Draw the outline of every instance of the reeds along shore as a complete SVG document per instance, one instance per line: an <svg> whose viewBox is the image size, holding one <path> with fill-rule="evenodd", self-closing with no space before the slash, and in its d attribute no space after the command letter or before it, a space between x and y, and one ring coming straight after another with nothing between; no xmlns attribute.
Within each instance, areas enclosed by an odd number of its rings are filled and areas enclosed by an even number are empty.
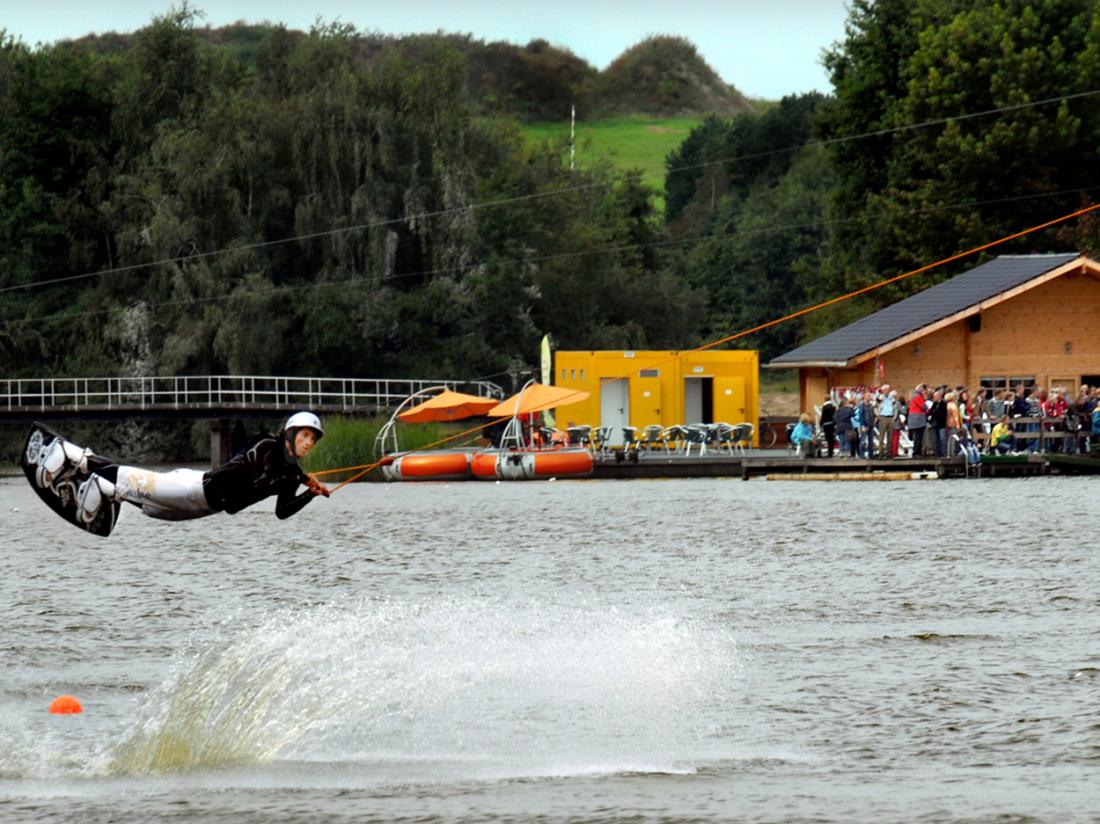
<svg viewBox="0 0 1100 824"><path fill-rule="evenodd" d="M368 465L378 458L372 453L376 437L388 418L382 417L364 419L333 416L324 418L325 434L309 456L306 469L314 472L338 467ZM470 428L456 424L428 423L402 425L399 434L399 442L402 450L416 450ZM471 440L477 440L477 433L471 433L468 437L462 438L450 445L460 445ZM364 480L375 480L373 473Z"/></svg>

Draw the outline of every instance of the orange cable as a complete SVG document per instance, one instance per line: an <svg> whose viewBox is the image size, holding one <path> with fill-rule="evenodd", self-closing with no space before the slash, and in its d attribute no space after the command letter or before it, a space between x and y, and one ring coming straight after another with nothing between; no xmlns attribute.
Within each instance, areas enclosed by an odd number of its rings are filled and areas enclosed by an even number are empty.
<svg viewBox="0 0 1100 824"><path fill-rule="evenodd" d="M807 308L802 309L782 317L704 345L689 351L689 353L703 351L795 318L916 275L967 256L983 251L992 247L1100 208L1099 203L1046 222L956 254L941 260L828 300Z"/></svg>
<svg viewBox="0 0 1100 824"><path fill-rule="evenodd" d="M692 349L682 354L701 352L841 302L931 270L935 268L1093 211L1100 208L1100 202L1059 217L955 254L937 261L817 304ZM360 469L364 470L333 488L333 492L365 475L383 462L379 461L365 466L325 470L313 474L322 475ZM423 451L485 428L495 422L490 422L428 444L410 452ZM648 369L676 359L682 355L674 355L644 367ZM615 380L624 380L632 376L628 374ZM573 394L578 395L588 390L576 390ZM566 395L563 400L572 396Z"/></svg>

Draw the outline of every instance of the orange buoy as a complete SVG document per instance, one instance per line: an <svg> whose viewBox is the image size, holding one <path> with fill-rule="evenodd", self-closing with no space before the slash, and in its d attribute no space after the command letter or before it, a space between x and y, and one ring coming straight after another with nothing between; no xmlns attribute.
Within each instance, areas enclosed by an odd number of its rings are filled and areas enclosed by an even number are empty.
<svg viewBox="0 0 1100 824"><path fill-rule="evenodd" d="M594 466L593 454L585 447L553 450L515 450L501 449L485 450L474 455L471 465L471 474L478 480L524 480L555 477L583 477L591 474Z"/></svg>
<svg viewBox="0 0 1100 824"><path fill-rule="evenodd" d="M82 713L82 707L78 699L70 695L61 695L54 699L49 708L50 714L77 714Z"/></svg>
<svg viewBox="0 0 1100 824"><path fill-rule="evenodd" d="M464 480L469 477L470 450L457 449L455 450L430 450L387 456L390 460L382 468L383 477L388 481L443 481Z"/></svg>

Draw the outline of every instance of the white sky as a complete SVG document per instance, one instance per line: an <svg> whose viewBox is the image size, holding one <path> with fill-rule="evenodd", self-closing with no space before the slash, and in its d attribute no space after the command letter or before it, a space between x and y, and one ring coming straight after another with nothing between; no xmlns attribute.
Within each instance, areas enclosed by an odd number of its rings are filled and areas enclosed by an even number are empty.
<svg viewBox="0 0 1100 824"><path fill-rule="evenodd" d="M566 48L601 69L628 47L650 34L677 34L692 41L705 59L724 79L749 96L776 99L784 95L812 91L831 91L821 61L821 52L844 36L845 0L680 0L637 0L613 3L606 0L560 0L550 3L530 3L523 0L420 0L416 2L361 0L192 0L191 6L205 13L204 23L215 27L236 21L281 23L305 31L318 19L350 23L360 30L396 34L442 31L468 33L478 38L524 44L537 37ZM77 37L90 33L135 31L173 7L170 1L121 0L101 4L85 0L0 0L0 29L30 45Z"/></svg>

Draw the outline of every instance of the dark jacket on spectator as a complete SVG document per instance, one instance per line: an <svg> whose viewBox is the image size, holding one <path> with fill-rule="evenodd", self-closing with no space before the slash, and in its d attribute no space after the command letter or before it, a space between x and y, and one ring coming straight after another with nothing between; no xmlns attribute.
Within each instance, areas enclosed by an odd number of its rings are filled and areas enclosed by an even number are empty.
<svg viewBox="0 0 1100 824"><path fill-rule="evenodd" d="M933 401L928 413L928 418L930 425L934 428L946 428L947 422L947 404L942 399L938 401Z"/></svg>

